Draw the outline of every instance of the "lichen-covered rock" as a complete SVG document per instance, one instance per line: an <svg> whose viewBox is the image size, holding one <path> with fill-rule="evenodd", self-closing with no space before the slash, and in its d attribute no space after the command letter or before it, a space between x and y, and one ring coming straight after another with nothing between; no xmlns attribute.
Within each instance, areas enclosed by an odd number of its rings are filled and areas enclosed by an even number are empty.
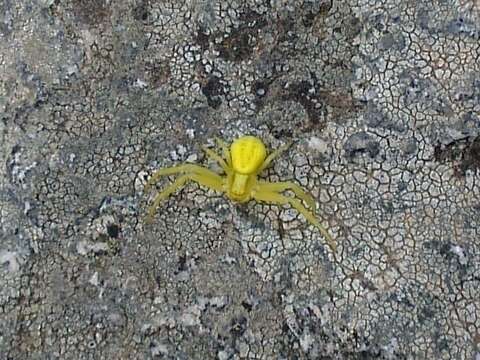
<svg viewBox="0 0 480 360"><path fill-rule="evenodd" d="M272 1L245 0L185 1L28 0L0 2L0 303L0 358L119 359L163 358L168 359L360 359L479 359L478 341L480 257L480 122L479 1L276 0ZM198 148L218 136L228 141L249 134L260 137L271 150L292 139L295 145L264 174L270 181L294 180L310 191L318 204L317 214L339 244L335 253L327 250L321 236L290 208L253 203L238 206L197 185L190 185L160 207L152 226L144 223L147 200L141 190L152 170L190 160L212 167Z"/></svg>

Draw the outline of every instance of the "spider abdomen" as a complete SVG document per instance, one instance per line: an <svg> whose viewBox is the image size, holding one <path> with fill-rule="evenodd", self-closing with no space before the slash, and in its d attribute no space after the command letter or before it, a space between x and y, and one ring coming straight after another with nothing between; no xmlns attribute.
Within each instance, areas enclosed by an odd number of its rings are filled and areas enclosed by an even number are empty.
<svg viewBox="0 0 480 360"><path fill-rule="evenodd" d="M261 140L252 136L244 136L234 141L231 146L231 154L233 170L238 173L247 175L255 173L263 163L266 157L266 150L265 146Z"/></svg>

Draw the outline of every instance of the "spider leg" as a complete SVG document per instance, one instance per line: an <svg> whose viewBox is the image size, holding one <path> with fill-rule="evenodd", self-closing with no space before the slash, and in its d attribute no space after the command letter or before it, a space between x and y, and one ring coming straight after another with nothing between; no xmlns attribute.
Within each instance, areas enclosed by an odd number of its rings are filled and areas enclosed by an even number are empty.
<svg viewBox="0 0 480 360"><path fill-rule="evenodd" d="M215 137L215 139L219 147L222 149L223 156L226 160L228 166L229 164L229 168L231 168L231 157L230 153L229 148L226 142L225 142L221 139L217 137Z"/></svg>
<svg viewBox="0 0 480 360"><path fill-rule="evenodd" d="M289 190L293 191L297 197L304 201L314 213L316 208L315 202L312 196L308 193L303 190L300 186L293 182L289 181L286 182L277 182L273 183L269 182L261 182L257 183L258 191L263 192L273 192L280 193L284 191Z"/></svg>
<svg viewBox="0 0 480 360"><path fill-rule="evenodd" d="M215 174L218 177L210 177L209 175L201 174L196 174L192 173L183 175L176 179L173 183L168 186L162 191L157 194L152 204L148 209L147 222L152 222L153 218L158 207L161 201L167 198L173 193L184 186L189 181L195 181L201 185L219 192L223 192L223 183L222 178Z"/></svg>
<svg viewBox="0 0 480 360"><path fill-rule="evenodd" d="M227 174L231 172L229 167L223 158L222 158L216 153L212 150L204 146L201 146L202 150L207 154L207 156L218 162L224 171Z"/></svg>
<svg viewBox="0 0 480 360"><path fill-rule="evenodd" d="M214 173L215 177L210 176L212 175L206 174L189 174L190 178L194 181L203 186L218 192L224 192L224 179L220 176Z"/></svg>
<svg viewBox="0 0 480 360"><path fill-rule="evenodd" d="M267 168L276 157L277 157L289 147L290 147L292 143L291 141L283 145L274 151L269 155L267 157L264 161L261 167L259 168L258 173L259 173Z"/></svg>
<svg viewBox="0 0 480 360"><path fill-rule="evenodd" d="M258 191L253 194L253 198L257 200L269 203L280 204L289 204L305 217L310 223L318 228L322 234L326 239L329 246L334 253L336 249L336 243L324 227L320 223L316 218L312 212L311 212L301 204L301 202L296 199L287 197L281 194L271 191Z"/></svg>
<svg viewBox="0 0 480 360"><path fill-rule="evenodd" d="M183 175L175 180L173 183L157 194L152 204L148 209L147 222L151 223L155 214L157 208L162 200L166 198L178 189L184 186L190 179L189 175Z"/></svg>
<svg viewBox="0 0 480 360"><path fill-rule="evenodd" d="M144 192L148 191L159 179L163 176L171 175L179 173L190 173L197 174L214 179L220 182L222 178L217 174L210 170L201 166L194 164L183 164L177 166L164 168L160 169L153 173L153 174L150 178L146 184L144 188Z"/></svg>

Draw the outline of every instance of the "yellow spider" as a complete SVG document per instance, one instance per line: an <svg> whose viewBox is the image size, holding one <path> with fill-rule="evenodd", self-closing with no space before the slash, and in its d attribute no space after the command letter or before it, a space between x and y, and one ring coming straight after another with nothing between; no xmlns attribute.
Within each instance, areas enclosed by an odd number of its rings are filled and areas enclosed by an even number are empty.
<svg viewBox="0 0 480 360"><path fill-rule="evenodd" d="M267 156L266 147L259 138L252 136L244 136L234 140L229 149L226 143L219 139L216 139L223 152L223 158L209 148L201 147L208 156L219 163L225 173L224 177L206 168L195 164L185 163L177 166L160 169L153 174L145 186L145 193L163 176L184 173L170 185L162 191L158 193L148 211L147 222L152 221L160 202L182 187L189 181L194 181L206 187L225 194L229 199L241 203L245 203L252 199L269 203L280 204L289 204L299 212L312 224L317 227L326 239L331 249L335 251L336 245L333 239L315 217L315 200L298 185L290 181L273 183L258 179L258 175L271 164L274 159L288 147L290 143L282 146ZM287 190L291 191L308 205L309 210L296 198L286 196L281 193Z"/></svg>

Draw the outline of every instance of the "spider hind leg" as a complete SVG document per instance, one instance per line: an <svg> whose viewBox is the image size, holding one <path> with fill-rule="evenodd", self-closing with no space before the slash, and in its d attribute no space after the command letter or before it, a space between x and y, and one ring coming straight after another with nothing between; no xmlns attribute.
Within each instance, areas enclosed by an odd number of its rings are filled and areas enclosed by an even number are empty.
<svg viewBox="0 0 480 360"><path fill-rule="evenodd" d="M313 213L315 213L316 205L314 200L312 196L308 193L303 190L299 185L295 183L290 181L284 182L273 182L275 183L267 182L262 182L258 184L258 191L263 192L271 192L280 193L284 191L288 190L292 191L295 195L306 203Z"/></svg>
<svg viewBox="0 0 480 360"><path fill-rule="evenodd" d="M269 203L279 204L283 205L285 204L289 204L305 217L310 223L319 229L321 233L325 238L329 246L334 253L336 249L336 243L324 227L320 223L316 218L313 213L303 206L299 200L285 196L281 194L271 191L258 191L252 196L257 200Z"/></svg>

